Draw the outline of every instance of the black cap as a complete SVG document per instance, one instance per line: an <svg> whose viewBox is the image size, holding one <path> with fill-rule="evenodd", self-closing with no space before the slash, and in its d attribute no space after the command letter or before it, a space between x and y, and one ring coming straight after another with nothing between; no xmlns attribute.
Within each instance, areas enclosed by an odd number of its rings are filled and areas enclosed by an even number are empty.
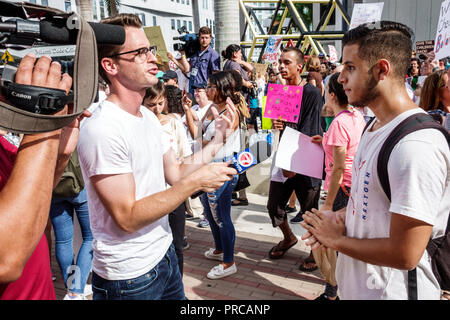
<svg viewBox="0 0 450 320"><path fill-rule="evenodd" d="M197 83L192 85L192 88L195 89L206 89L207 85L207 83L205 82L200 82L202 83Z"/></svg>
<svg viewBox="0 0 450 320"><path fill-rule="evenodd" d="M168 70L167 73L166 71L162 77L163 80L177 79L178 81L178 76L176 72L172 70Z"/></svg>

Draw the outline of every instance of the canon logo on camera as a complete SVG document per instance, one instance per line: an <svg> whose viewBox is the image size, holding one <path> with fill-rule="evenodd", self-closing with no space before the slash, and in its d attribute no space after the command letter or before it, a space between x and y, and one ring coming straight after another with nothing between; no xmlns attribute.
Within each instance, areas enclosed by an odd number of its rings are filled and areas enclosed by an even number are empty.
<svg viewBox="0 0 450 320"><path fill-rule="evenodd" d="M21 94L23 93L18 93L14 91L11 92L12 96L19 98L30 100L31 100L31 95Z"/></svg>

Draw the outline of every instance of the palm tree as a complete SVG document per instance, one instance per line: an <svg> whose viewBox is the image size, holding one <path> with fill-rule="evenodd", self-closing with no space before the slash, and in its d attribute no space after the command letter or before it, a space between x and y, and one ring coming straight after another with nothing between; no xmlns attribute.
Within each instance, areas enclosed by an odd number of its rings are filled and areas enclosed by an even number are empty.
<svg viewBox="0 0 450 320"><path fill-rule="evenodd" d="M119 13L118 8L121 5L121 1L119 0L107 0L105 2L108 10L108 14L111 16L114 16L118 14Z"/></svg>
<svg viewBox="0 0 450 320"><path fill-rule="evenodd" d="M215 24L215 50L218 52L225 50L228 45L233 44L240 44L240 23L235 21L239 18L239 5L238 1L234 0L214 0Z"/></svg>
<svg viewBox="0 0 450 320"><path fill-rule="evenodd" d="M78 10L78 14L86 21L92 21L93 19L93 11L92 0L76 0L76 5Z"/></svg>

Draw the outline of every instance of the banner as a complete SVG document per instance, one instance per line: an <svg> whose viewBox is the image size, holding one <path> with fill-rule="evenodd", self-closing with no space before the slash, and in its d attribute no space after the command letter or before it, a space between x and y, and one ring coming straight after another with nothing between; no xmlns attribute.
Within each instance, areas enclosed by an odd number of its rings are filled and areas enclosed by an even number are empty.
<svg viewBox="0 0 450 320"><path fill-rule="evenodd" d="M278 60L278 53L280 49L282 40L282 36L270 36L267 42L262 59L266 63L270 63L274 62Z"/></svg>
<svg viewBox="0 0 450 320"><path fill-rule="evenodd" d="M265 118L276 119L281 119L293 123L297 123L299 119L300 112L303 92L303 87L297 86L293 86L277 84L269 84L266 106L265 105L264 116Z"/></svg>
<svg viewBox="0 0 450 320"><path fill-rule="evenodd" d="M263 96L262 101L262 130L268 130L272 129L272 120L264 117L265 109L267 98L267 96Z"/></svg>
<svg viewBox="0 0 450 320"><path fill-rule="evenodd" d="M439 60L446 57L450 56L450 42L449 44L450 38L450 0L447 0L442 3L441 8L438 25L435 41L435 47L434 51L436 56L434 60Z"/></svg>
<svg viewBox="0 0 450 320"><path fill-rule="evenodd" d="M381 21L384 4L383 1L379 3L358 3L354 5L353 10L350 28L351 29L355 28L360 25L365 23Z"/></svg>

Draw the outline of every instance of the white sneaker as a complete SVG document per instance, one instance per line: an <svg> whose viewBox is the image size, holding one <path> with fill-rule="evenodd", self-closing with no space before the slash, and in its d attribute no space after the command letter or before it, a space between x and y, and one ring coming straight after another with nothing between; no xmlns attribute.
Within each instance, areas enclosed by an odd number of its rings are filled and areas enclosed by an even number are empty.
<svg viewBox="0 0 450 320"><path fill-rule="evenodd" d="M207 259L214 260L223 261L223 253L217 254L214 253L215 249L211 248L209 250L204 253L204 254Z"/></svg>
<svg viewBox="0 0 450 320"><path fill-rule="evenodd" d="M222 264L220 264L217 266L213 267L207 275L207 278L212 279L219 279L228 276L237 272L237 268L235 263L233 263L233 265L225 269L224 268Z"/></svg>
<svg viewBox="0 0 450 320"><path fill-rule="evenodd" d="M63 299L64 300L86 300L84 294L77 294L73 296L72 296L68 294L66 294Z"/></svg>
<svg viewBox="0 0 450 320"><path fill-rule="evenodd" d="M84 290L84 294L85 296L92 295L93 293L92 289L92 285L90 284L86 284Z"/></svg>

